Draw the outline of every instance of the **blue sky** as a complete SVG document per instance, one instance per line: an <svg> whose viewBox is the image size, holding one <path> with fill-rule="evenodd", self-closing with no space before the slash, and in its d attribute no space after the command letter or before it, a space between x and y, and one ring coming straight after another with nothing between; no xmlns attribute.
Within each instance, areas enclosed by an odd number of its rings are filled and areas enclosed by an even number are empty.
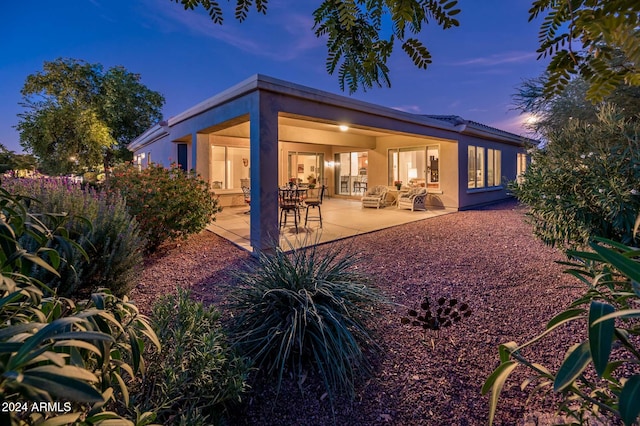
<svg viewBox="0 0 640 426"><path fill-rule="evenodd" d="M119 65L142 76L142 84L165 95L164 116L168 118L225 89L257 73L340 94L337 77L325 73L325 41L314 37L312 11L319 1L270 0L266 17L253 12L242 25L234 21L230 4L221 0L227 14L224 26L214 25L206 14L183 10L182 6L168 0L80 0L62 1L37 0L29 2L0 1L0 143L17 152L21 151L18 134L13 127L17 124L21 98L20 91L27 76L41 70L44 62L66 57L102 64L106 68ZM428 26L421 37L432 53L433 63L428 70L417 70L398 45L390 61L392 88L376 88L354 94L354 98L414 113L431 114L454 114L523 135L523 117L513 110L512 97L522 80L539 76L544 70L546 62L536 60L538 22L528 23L529 0L459 0L461 27L444 31L436 26Z"/></svg>

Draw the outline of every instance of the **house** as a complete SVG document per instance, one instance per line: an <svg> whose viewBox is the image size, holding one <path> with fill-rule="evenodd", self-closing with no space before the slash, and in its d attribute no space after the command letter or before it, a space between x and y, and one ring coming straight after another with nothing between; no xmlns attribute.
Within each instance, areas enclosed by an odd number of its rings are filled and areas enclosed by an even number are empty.
<svg viewBox="0 0 640 426"><path fill-rule="evenodd" d="M466 209L509 197L502 181L515 179L526 167L525 139L517 135L454 116L433 116L412 114L260 75L256 75L149 129L130 144L136 162L143 168L151 162L167 165L175 161L185 169L194 170L212 185L224 206L243 204L242 183L251 182L251 244L255 251L272 248L279 234L277 187L293 179L303 182L318 182L326 185L333 197L360 197L368 185L393 185L396 181L428 188L428 207Z"/></svg>

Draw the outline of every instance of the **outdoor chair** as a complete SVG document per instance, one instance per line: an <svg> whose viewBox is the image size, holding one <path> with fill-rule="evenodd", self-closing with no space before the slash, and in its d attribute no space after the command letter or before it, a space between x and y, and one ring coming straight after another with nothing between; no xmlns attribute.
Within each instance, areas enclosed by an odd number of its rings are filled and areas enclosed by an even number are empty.
<svg viewBox="0 0 640 426"><path fill-rule="evenodd" d="M309 189L309 195L304 201L306 206L305 223L306 228L308 220L319 221L320 225L320 228L322 228L322 220L321 205L323 200L326 186L322 185L320 189ZM316 207L318 210L318 217L309 218L309 208L315 209Z"/></svg>
<svg viewBox="0 0 640 426"><path fill-rule="evenodd" d="M242 186L241 188L243 193L245 203L250 207L251 193L250 188L246 186ZM246 214L250 214L250 210L249 210L244 213Z"/></svg>
<svg viewBox="0 0 640 426"><path fill-rule="evenodd" d="M418 188L414 188L405 193L399 195L397 205L398 209L410 209L411 211L420 210L426 210L426 205L427 189L419 187Z"/></svg>
<svg viewBox="0 0 640 426"><path fill-rule="evenodd" d="M361 199L362 203L362 207L372 207L379 208L385 206L386 197L388 189L385 185L377 185L368 190L365 194Z"/></svg>
<svg viewBox="0 0 640 426"><path fill-rule="evenodd" d="M293 216L296 233L298 232L298 222L300 218L300 209L301 205L300 190L294 187L295 188L280 188L278 197L280 210L280 216L279 227L286 226L288 216Z"/></svg>

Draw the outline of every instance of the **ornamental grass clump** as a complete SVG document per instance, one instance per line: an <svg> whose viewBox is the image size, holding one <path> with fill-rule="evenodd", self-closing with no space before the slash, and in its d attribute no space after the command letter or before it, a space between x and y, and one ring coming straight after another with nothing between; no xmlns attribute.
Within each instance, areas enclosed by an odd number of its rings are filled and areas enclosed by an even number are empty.
<svg viewBox="0 0 640 426"><path fill-rule="evenodd" d="M152 251L165 242L177 238L184 238L201 231L215 218L215 214L221 211L217 196L212 192L208 183L192 172L185 172L175 162L168 169L159 164L152 164L141 170L136 166L128 164L115 169L109 181L110 190L119 192L125 197L129 213L136 217L147 240L147 250Z"/></svg>
<svg viewBox="0 0 640 426"><path fill-rule="evenodd" d="M372 315L373 307L383 299L370 285L370 278L357 268L360 256L344 251L344 246L332 245L321 248L315 246L305 249L293 249L288 253L277 247L273 253L261 253L256 263L248 265L246 270L236 273L238 281L232 291L232 307L235 312L234 340L237 347L252 360L260 370L278 377L278 389L286 372L300 379L307 368L315 369L322 378L331 401L338 392L353 396L355 379L371 371L366 351L378 349L364 321Z"/></svg>
<svg viewBox="0 0 640 426"><path fill-rule="evenodd" d="M85 296L95 289L107 288L118 297L126 295L136 285L136 279L142 265L145 243L136 220L128 212L123 198L116 193L108 194L65 178L16 179L4 178L1 186L12 193L33 198L31 202L26 203L28 212L35 214L49 213L69 215L70 238L80 246L84 252L76 249L71 250L55 275L41 267L35 267L31 275L55 290L61 296L74 297L80 293ZM26 233L21 239L21 243L27 248L33 248L35 241ZM58 249L61 241L53 241L52 248ZM46 225L51 225L50 220L45 216Z"/></svg>

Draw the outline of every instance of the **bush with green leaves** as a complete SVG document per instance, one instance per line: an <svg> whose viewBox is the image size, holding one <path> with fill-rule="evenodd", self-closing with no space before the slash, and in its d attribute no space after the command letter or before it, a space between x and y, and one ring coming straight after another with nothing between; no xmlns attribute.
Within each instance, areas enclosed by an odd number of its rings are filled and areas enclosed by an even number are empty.
<svg viewBox="0 0 640 426"><path fill-rule="evenodd" d="M144 370L143 350L146 338L159 347L159 342L146 317L140 315L136 307L125 299L120 299L106 291L92 294L90 300L76 302L56 296L44 297L45 292L51 292L44 284L29 275L35 264L57 275L56 269L64 260L64 255L72 249L82 251L81 247L68 238L73 222L68 215L52 214L30 214L25 206L34 200L12 195L0 187L0 401L19 405L24 410L0 411L0 423L9 425L32 424L95 424L101 421L117 420L119 424L134 424L113 410L128 402L128 382ZM34 409L32 403L49 403L58 402L63 413ZM19 240L27 233L36 243L31 250L22 247ZM136 424L143 425L153 420L153 412L137 415ZM50 247L52 240L57 242L59 252ZM54 223L55 227L48 227L46 223Z"/></svg>
<svg viewBox="0 0 640 426"><path fill-rule="evenodd" d="M559 410L582 425L590 418L601 416L606 423L623 421L626 426L638 422L640 413L640 321L640 250L605 239L596 239L591 245L593 252L571 251L567 253L575 260L566 263L570 268L566 271L575 276L587 286L585 294L548 322L546 330L526 343L519 345L514 341L499 346L500 364L487 379L482 390L483 394L490 393L490 423L493 422L499 396L505 382L513 371L520 366L526 368L533 374L522 383L522 388L535 384L533 392L550 391L558 392L562 399ZM556 372L523 354L523 350L541 340L558 327L575 322L581 323L585 328L585 340L568 348L562 363Z"/></svg>
<svg viewBox="0 0 640 426"><path fill-rule="evenodd" d="M355 379L370 371L370 364L366 356L366 350L376 350L377 346L365 322L371 315L375 305L383 300L379 293L370 286L370 278L357 268L360 258L339 245L315 246L305 249L293 249L288 253L277 247L273 253L261 252L258 259L236 274L237 281L232 289L231 303L235 313L234 342L241 352L253 360L260 371L277 375L278 388L287 370L297 377L301 377L305 368L318 370L332 402L337 391L353 395Z"/></svg>
<svg viewBox="0 0 640 426"><path fill-rule="evenodd" d="M532 161L521 182L510 183L510 188L519 200L530 207L529 215L536 235L547 244L574 248L587 245L591 236L598 236L631 245L640 243L640 238L634 236L633 229L640 206L640 122L620 119L613 107L605 105L599 110L597 123L584 124L576 120L569 122L565 128L552 132L545 147L532 153Z"/></svg>
<svg viewBox="0 0 640 426"><path fill-rule="evenodd" d="M158 164L152 164L142 170L131 164L123 165L115 170L109 180L110 189L119 191L125 198L130 213L136 217L148 241L148 249L153 250L166 241L177 238L184 237L203 231L221 209L216 195L211 191L208 183L192 172L184 172L175 162L168 169Z"/></svg>
<svg viewBox="0 0 640 426"><path fill-rule="evenodd" d="M178 289L177 295L167 295L158 300L153 307L153 325L162 346L162 351L151 357L142 387L135 397L137 405L142 407L143 411L150 410L158 413L158 420L165 424L204 425L220 423L230 405L238 403L246 387L246 379L249 369L247 361L238 355L229 345L227 336L221 325L219 312L213 307L204 307L202 303L192 301L188 290Z"/></svg>
<svg viewBox="0 0 640 426"><path fill-rule="evenodd" d="M54 274L38 266L31 274L51 287L57 289L58 294L64 296L75 296L79 293L86 295L97 288L108 288L117 296L124 296L135 286L143 260L142 256L145 245L145 241L140 234L137 222L127 211L124 199L116 194L110 194L87 187L83 188L80 184L64 178L2 179L2 187L13 193L28 196L38 200L28 204L28 211L32 213L49 212L72 215L73 233L69 235L84 251L74 250L67 254L65 260L58 269L58 274ZM27 247L38 243L25 233L20 242ZM55 242L49 247L56 248L60 242Z"/></svg>

